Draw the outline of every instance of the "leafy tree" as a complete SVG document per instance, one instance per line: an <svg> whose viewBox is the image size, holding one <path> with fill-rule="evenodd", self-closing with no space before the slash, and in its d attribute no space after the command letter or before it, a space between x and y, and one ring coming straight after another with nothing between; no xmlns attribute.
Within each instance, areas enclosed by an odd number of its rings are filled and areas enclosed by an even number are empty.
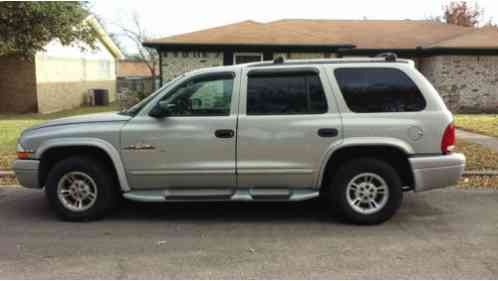
<svg viewBox="0 0 498 281"><path fill-rule="evenodd" d="M482 9L480 9L477 3L472 7L468 5L466 1L454 1L443 7L444 13L443 18L446 23L451 24L468 27L477 27L480 19L484 12Z"/></svg>
<svg viewBox="0 0 498 281"><path fill-rule="evenodd" d="M96 38L96 34L93 28L89 25L84 23L84 19L89 15L87 3L83 2L0 2L0 55L20 55L27 58L31 58L37 51L41 51L47 43L56 38L60 40L61 44L66 46L77 43L82 49L95 48Z"/></svg>

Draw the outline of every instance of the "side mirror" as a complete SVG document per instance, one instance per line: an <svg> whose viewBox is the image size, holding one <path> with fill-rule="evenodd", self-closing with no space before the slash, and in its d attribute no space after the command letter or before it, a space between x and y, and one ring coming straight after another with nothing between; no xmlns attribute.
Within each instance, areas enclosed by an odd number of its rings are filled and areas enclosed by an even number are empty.
<svg viewBox="0 0 498 281"><path fill-rule="evenodd" d="M175 111L177 105L169 103L165 101L161 101L149 112L149 116L151 116L155 118L164 118L168 116L173 112Z"/></svg>

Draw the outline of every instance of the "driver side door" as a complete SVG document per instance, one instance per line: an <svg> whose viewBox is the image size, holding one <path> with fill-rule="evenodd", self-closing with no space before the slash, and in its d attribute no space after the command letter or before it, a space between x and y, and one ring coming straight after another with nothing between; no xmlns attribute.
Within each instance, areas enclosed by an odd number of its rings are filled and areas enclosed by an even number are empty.
<svg viewBox="0 0 498 281"><path fill-rule="evenodd" d="M122 148L121 152L125 165L130 186L134 189L202 188L236 188L236 151L236 126L239 80L238 73L228 72L223 73L203 74L188 79L175 87L163 96L159 102L167 104L168 116L164 118L155 118L145 114L134 118L122 129Z"/></svg>

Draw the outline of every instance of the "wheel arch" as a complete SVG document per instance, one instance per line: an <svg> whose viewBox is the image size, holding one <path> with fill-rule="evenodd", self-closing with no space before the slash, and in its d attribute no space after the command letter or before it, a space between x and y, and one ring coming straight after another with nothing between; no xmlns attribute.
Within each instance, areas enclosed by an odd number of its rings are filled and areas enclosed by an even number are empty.
<svg viewBox="0 0 498 281"><path fill-rule="evenodd" d="M356 141L344 142L339 146L331 148L322 160L319 176L317 180L317 188L321 188L323 184L332 179L335 172L340 165L349 159L370 157L384 160L393 166L399 174L404 186L408 186L413 189L415 180L409 159L409 155L414 154L412 147L405 143L399 140L383 141Z"/></svg>
<svg viewBox="0 0 498 281"><path fill-rule="evenodd" d="M37 149L35 157L40 160L39 182L40 186L44 186L48 172L55 161L71 155L90 153L96 153L95 156L102 158L109 164L111 169L113 170L122 191L129 191L130 189L123 164L119 152L109 142L99 139L87 138L81 139L66 138L62 139L53 139L46 142Z"/></svg>

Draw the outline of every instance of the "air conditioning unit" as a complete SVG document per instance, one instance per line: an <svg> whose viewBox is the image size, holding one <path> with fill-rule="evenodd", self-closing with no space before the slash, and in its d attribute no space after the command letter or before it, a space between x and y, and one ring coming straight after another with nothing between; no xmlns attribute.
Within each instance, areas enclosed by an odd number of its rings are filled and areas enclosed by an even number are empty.
<svg viewBox="0 0 498 281"><path fill-rule="evenodd" d="M88 90L88 98L87 96L88 105L93 106L102 106L109 105L109 91L106 89L92 89Z"/></svg>

